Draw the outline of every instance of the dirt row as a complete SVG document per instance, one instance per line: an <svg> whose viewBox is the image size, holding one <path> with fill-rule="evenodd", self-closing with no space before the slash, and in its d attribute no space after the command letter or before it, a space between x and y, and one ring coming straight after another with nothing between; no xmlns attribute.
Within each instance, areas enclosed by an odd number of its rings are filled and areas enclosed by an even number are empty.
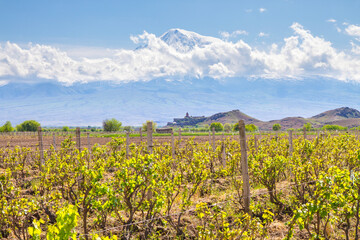
<svg viewBox="0 0 360 240"><path fill-rule="evenodd" d="M16 146L24 147L37 148L39 143L37 136L2 136L0 139L0 148L13 148ZM82 135L81 140L81 146L85 147L96 145L94 144L104 145L113 139L110 137L90 137L88 138ZM194 141L198 143L205 142L209 141L209 136L183 136L180 138L184 141L194 138ZM171 136L162 136L160 137L153 137L153 141L154 145L158 144L169 143L171 142ZM44 149L48 149L52 145L54 144L54 140L52 136L43 136L43 145ZM129 142L137 145L143 142L147 141L146 135L141 138L139 137L130 137ZM59 149L61 142L68 138L64 136L56 136L55 141L55 146ZM238 136L234 135L235 136L227 136L225 137L233 139L237 138L238 140ZM215 136L215 140L221 140L223 136ZM179 140L179 137L175 137L175 140ZM77 139L74 137L71 138L75 141Z"/></svg>
<svg viewBox="0 0 360 240"><path fill-rule="evenodd" d="M37 148L39 143L37 136L0 136L0 148L13 148L16 146L24 147ZM102 145L106 144L113 139L110 137L91 137L81 136L81 146L84 147L92 146L96 144ZM194 137L194 142L199 143L205 142L212 141L208 136L181 136L182 143ZM159 137L153 137L153 141L154 145L167 143L171 143L171 136L161 136ZM50 146L54 145L54 140L52 136L43 136L43 148L46 149L50 148ZM141 137L130 137L130 144L135 142L136 146L142 142L147 142L146 136ZM70 136L56 136L55 140L55 144L56 148L59 148L61 143ZM233 140L239 140L239 135L228 135L224 138L229 138ZM224 139L222 135L216 135L215 138L216 141ZM311 135L306 138L311 139L316 136ZM175 140L179 140L179 136L175 136ZM299 135L296 136L293 136L293 140L294 139L299 137ZM72 138L74 142L76 139L73 135ZM252 136L249 135L248 138Z"/></svg>

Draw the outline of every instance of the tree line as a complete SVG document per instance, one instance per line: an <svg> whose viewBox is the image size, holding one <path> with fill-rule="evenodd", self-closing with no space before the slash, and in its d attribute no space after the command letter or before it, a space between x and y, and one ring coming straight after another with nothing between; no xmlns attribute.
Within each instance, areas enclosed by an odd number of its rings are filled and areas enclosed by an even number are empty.
<svg viewBox="0 0 360 240"><path fill-rule="evenodd" d="M10 121L6 121L5 124L0 127L0 132L11 132L15 131L22 132L30 132L37 131L38 127L41 126L40 123L34 120L27 120L15 127L13 127ZM185 127L184 130L189 128L193 131L212 131L213 128L216 132L220 132L224 131L228 132L233 131L239 131L238 123L232 124L227 123L223 124L219 122L214 122L209 125L206 124L201 126L197 126L194 128ZM122 122L114 118L109 119L105 119L102 123L102 127L103 131L109 132L126 131L132 131L135 129L131 126L122 126ZM343 126L335 125L324 125L320 130L331 130L329 131L337 130L341 131L348 130L348 128ZM154 133L157 127L157 123L149 120L142 124L142 131L147 131L147 123L152 122L152 126ZM253 124L249 124L245 126L247 132L255 132L259 130L259 127ZM304 129L304 127L307 131L316 130L310 122L306 122L300 130ZM275 123L272 127L272 131L279 131L283 128L279 123ZM63 126L61 131L67 132L71 129L67 126ZM360 126L355 128L352 128L352 130L359 130ZM91 128L90 131L96 131L96 128ZM296 130L291 128L290 130Z"/></svg>

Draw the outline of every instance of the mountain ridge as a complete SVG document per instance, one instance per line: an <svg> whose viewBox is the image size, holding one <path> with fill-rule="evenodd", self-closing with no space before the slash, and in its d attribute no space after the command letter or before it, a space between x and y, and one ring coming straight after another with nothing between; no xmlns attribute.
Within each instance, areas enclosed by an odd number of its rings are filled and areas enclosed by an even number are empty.
<svg viewBox="0 0 360 240"><path fill-rule="evenodd" d="M238 109L226 112L222 112L214 114L208 117L202 116L197 117L189 116L188 112L184 118L174 118L174 122L168 122L167 126L179 127L201 125L210 124L213 122L220 122L223 124L228 123L233 124L237 122L241 119L245 121L245 124L254 124L258 126L260 130L271 130L274 123L279 123L284 129L293 128L301 128L304 124L309 122L315 127L321 127L325 125L338 125L346 127L355 127L360 125L360 112L353 108L346 107L342 107L323 112L316 115L310 118L296 117L288 117L277 120L263 121L259 120L248 115L242 112Z"/></svg>

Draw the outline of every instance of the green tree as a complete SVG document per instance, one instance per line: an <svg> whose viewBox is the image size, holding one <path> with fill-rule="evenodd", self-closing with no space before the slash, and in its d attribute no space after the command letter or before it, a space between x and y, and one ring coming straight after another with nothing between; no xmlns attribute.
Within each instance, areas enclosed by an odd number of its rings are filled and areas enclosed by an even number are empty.
<svg viewBox="0 0 360 240"><path fill-rule="evenodd" d="M231 124L227 123L225 123L224 125L224 129L227 133L228 132L232 130L232 128Z"/></svg>
<svg viewBox="0 0 360 240"><path fill-rule="evenodd" d="M33 131L31 132L37 131L38 127L40 127L40 123L36 122L38 121L32 120L28 120L16 126L17 131L22 132L29 131Z"/></svg>
<svg viewBox="0 0 360 240"><path fill-rule="evenodd" d="M70 130L68 126L64 126L62 129L63 132L68 132Z"/></svg>
<svg viewBox="0 0 360 240"><path fill-rule="evenodd" d="M254 132L258 130L258 127L256 125L252 124L247 124L249 125L245 125L245 131L250 132ZM234 124L233 129L233 131L239 131L239 123L235 123L237 124Z"/></svg>
<svg viewBox="0 0 360 240"><path fill-rule="evenodd" d="M146 122L142 124L142 131L145 131L146 133L147 129L147 124L148 122L152 122L153 133L154 132L155 132L157 126L156 122L155 122L148 120Z"/></svg>
<svg viewBox="0 0 360 240"><path fill-rule="evenodd" d="M258 127L256 125L252 124L247 124L249 125L245 125L245 130L248 132L254 132L258 130Z"/></svg>
<svg viewBox="0 0 360 240"><path fill-rule="evenodd" d="M324 130L331 130L329 131L334 130L341 130L339 131L343 130L347 130L347 127L345 127L337 125L325 125L321 128Z"/></svg>
<svg viewBox="0 0 360 240"><path fill-rule="evenodd" d="M119 131L121 129L122 123L114 118L110 119L107 119L103 121L103 127L104 131L110 132L113 131Z"/></svg>
<svg viewBox="0 0 360 240"><path fill-rule="evenodd" d="M310 131L312 127L312 124L310 122L308 122L305 124L304 125L303 127L307 130L305 131Z"/></svg>
<svg viewBox="0 0 360 240"><path fill-rule="evenodd" d="M223 131L224 129L224 127L222 123L218 122L213 122L212 124L211 122L210 129L212 131L213 127L215 131L218 132Z"/></svg>
<svg viewBox="0 0 360 240"><path fill-rule="evenodd" d="M123 129L125 131L130 132L134 129L130 126L124 126Z"/></svg>
<svg viewBox="0 0 360 240"><path fill-rule="evenodd" d="M233 127L233 131L239 131L239 123L238 122L234 124Z"/></svg>
<svg viewBox="0 0 360 240"><path fill-rule="evenodd" d="M272 128L274 131L279 131L281 129L281 125L279 123L275 123Z"/></svg>
<svg viewBox="0 0 360 240"><path fill-rule="evenodd" d="M0 132L10 132L14 131L14 128L12 126L10 121L8 121L1 127L0 128Z"/></svg>

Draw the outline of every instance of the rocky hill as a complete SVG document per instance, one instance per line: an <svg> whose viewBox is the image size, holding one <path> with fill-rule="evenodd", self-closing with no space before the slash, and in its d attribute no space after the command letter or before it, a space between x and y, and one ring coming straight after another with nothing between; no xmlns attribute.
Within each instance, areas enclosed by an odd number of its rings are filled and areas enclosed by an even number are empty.
<svg viewBox="0 0 360 240"><path fill-rule="evenodd" d="M166 126L178 126L182 127L187 126L194 126L198 124L201 125L210 124L213 122L220 122L224 124L227 123L233 124L237 122L241 119L243 119L247 125L252 123L257 124L261 122L260 120L256 119L245 114L238 110L233 110L231 111L218 113L208 117L202 116L195 116L195 117L187 115L183 118L175 118L173 122L169 122Z"/></svg>
<svg viewBox="0 0 360 240"><path fill-rule="evenodd" d="M327 111L314 116L310 119L313 119L322 122L329 122L346 119L353 118L360 118L360 113L358 110L347 107L341 107L343 108L339 108L332 110Z"/></svg>
<svg viewBox="0 0 360 240"><path fill-rule="evenodd" d="M250 124L252 123L256 125L262 130L271 130L274 123L280 123L283 129L294 128L301 128L305 123L309 122L315 127L321 127L328 124L331 125L338 125L346 127L355 127L360 126L360 112L355 109L347 107L343 107L323 112L310 118L296 117L289 117L278 120L262 121L247 115L238 110L233 110L228 112L224 112L218 113L208 117L203 116L199 117L186 116L183 118L175 118L173 122L169 122L167 126L174 126L178 127L191 126L209 124L213 122L220 122L224 124L227 123L233 124L237 122L241 119L245 120L245 124Z"/></svg>

